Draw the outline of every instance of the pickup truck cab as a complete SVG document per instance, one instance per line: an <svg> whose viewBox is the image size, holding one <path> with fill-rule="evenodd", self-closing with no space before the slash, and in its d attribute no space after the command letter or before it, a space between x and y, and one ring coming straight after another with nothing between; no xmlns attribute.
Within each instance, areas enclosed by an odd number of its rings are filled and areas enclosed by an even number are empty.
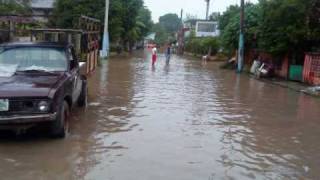
<svg viewBox="0 0 320 180"><path fill-rule="evenodd" d="M75 55L73 46L69 44L43 42L41 43L12 43L0 45L0 127L8 127L12 128L31 127L35 125L46 125L50 134L54 137L63 138L69 133L69 122L68 117L72 108L76 105L86 108L87 102L87 84L86 77L81 75L78 59Z"/></svg>

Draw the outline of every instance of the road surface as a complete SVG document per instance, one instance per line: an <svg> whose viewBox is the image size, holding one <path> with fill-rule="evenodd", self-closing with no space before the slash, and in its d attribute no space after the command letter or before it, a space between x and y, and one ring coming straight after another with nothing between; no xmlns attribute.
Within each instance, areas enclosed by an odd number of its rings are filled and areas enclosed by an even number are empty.
<svg viewBox="0 0 320 180"><path fill-rule="evenodd" d="M151 68L151 60L150 53L139 53L129 56L119 56L102 63L101 67L90 79L90 104L87 110L75 109L71 124L72 133L66 140L54 140L44 137L39 133L30 133L17 137L4 133L0 140L0 169L1 179L58 179L141 180L201 180L230 179L318 179L320 175L320 100L281 87L258 81L245 75L240 76L231 71L219 69L217 63L202 65L200 60L182 58L174 56L169 64L165 64L165 57L160 57L155 68Z"/></svg>

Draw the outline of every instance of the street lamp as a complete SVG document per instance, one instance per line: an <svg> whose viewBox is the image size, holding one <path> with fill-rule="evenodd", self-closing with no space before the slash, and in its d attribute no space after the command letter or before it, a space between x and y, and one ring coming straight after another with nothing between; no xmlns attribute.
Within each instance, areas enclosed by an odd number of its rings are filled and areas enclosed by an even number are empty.
<svg viewBox="0 0 320 180"><path fill-rule="evenodd" d="M240 21L240 31L239 40L238 57L238 65L237 72L240 73L242 72L244 63L244 47L245 49L244 44L245 44L244 35L244 0L241 0L241 4Z"/></svg>
<svg viewBox="0 0 320 180"><path fill-rule="evenodd" d="M108 24L109 8L109 0L106 0L105 5L105 20L104 27L103 40L102 49L100 53L100 55L102 58L106 58L108 56L109 46L109 39Z"/></svg>
<svg viewBox="0 0 320 180"><path fill-rule="evenodd" d="M209 20L209 10L210 4L210 0L205 0L207 4L206 15L206 20Z"/></svg>

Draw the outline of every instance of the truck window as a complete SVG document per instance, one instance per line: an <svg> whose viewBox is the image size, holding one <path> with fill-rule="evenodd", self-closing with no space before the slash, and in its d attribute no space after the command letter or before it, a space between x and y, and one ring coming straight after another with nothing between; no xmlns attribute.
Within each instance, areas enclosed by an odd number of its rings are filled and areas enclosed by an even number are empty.
<svg viewBox="0 0 320 180"><path fill-rule="evenodd" d="M19 68L17 70L36 70L57 71L66 71L67 67L67 59L65 51L61 48L36 47L14 47L16 48L11 48L0 51L0 65L15 65Z"/></svg>

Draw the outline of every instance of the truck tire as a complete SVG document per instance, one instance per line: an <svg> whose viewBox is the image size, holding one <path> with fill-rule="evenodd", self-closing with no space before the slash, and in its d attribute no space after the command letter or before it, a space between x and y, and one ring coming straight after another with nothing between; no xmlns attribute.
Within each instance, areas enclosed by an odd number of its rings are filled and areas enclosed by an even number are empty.
<svg viewBox="0 0 320 180"><path fill-rule="evenodd" d="M65 100L60 107L60 109L57 115L57 117L55 121L50 124L50 133L51 137L56 138L65 138L69 132L69 122L68 117L70 112L69 110L69 106L67 102Z"/></svg>
<svg viewBox="0 0 320 180"><path fill-rule="evenodd" d="M88 102L88 92L87 81L85 80L83 80L81 92L79 98L78 97L77 103L79 107L86 107Z"/></svg>

